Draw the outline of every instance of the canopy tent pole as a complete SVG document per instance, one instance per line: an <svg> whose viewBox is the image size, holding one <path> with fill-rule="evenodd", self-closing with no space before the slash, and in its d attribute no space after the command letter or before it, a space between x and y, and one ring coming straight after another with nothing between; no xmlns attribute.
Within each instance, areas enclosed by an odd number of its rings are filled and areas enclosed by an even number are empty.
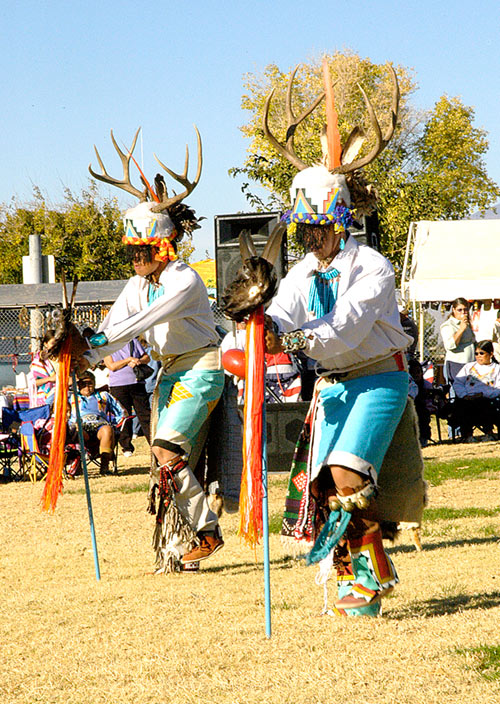
<svg viewBox="0 0 500 704"><path fill-rule="evenodd" d="M424 361L424 310L422 304L423 303L419 303L419 360L422 364Z"/></svg>

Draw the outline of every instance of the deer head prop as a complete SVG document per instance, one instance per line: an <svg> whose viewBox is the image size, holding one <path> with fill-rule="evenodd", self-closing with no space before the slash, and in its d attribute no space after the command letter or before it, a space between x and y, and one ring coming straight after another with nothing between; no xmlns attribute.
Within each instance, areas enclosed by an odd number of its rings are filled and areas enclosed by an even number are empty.
<svg viewBox="0 0 500 704"><path fill-rule="evenodd" d="M127 210L124 215L125 234L123 243L138 245L145 244L160 245L160 258L171 259L176 257L171 242L177 238L181 238L184 232L190 233L199 226L193 210L181 202L196 188L200 178L202 167L202 146L200 134L195 125L197 140L197 149L198 161L196 174L193 180L188 179L189 159L189 150L187 146L183 174L178 174L165 165L155 154L155 158L161 167L175 180L183 186L184 190L178 194L169 196L164 178L160 173L155 176L154 185L150 185L133 155L140 129L136 131L131 147L126 153L119 148L111 129L111 141L121 160L123 171L123 179L115 178L109 175L95 146L96 157L101 168L101 174L95 172L89 164L89 171L94 178L117 187L139 198L139 205ZM130 163L131 159L138 169L143 187L142 190L132 185L130 175Z"/></svg>
<svg viewBox="0 0 500 704"><path fill-rule="evenodd" d="M356 125L345 142L341 146L333 95L333 88L330 81L327 64L324 59L323 70L325 89L298 118L294 114L291 106L293 83L298 67L292 73L288 84L285 108L287 119L286 143L281 144L271 132L268 124L269 110L274 91L270 93L266 101L262 121L264 134L277 151L299 170L290 189L292 207L289 221L321 225L337 221L335 210L338 205L351 207L351 196L357 196L353 205L359 212L372 209L374 197L370 197L370 186L367 193L360 193L360 176L355 173L373 161L385 148L393 136L398 116L400 93L396 74L392 66L388 65L392 83L392 100L388 130L383 133L373 106L361 85L357 84L363 98L367 110L371 128L375 136L374 145L366 155L357 157L367 137L366 131ZM325 96L327 122L321 136L323 156L321 164L312 166L306 164L295 154L294 137L297 126L316 109Z"/></svg>
<svg viewBox="0 0 500 704"><path fill-rule="evenodd" d="M258 255L249 231L243 231L239 237L240 252L243 263L232 283L226 288L222 296L222 309L227 316L237 322L242 322L246 317L260 306L266 303L274 296L277 286L277 276L273 265L277 258L280 250L281 242L287 223L279 222L271 233L261 256Z"/></svg>
<svg viewBox="0 0 500 704"><path fill-rule="evenodd" d="M53 359L57 359L67 337L79 337L80 334L72 322L72 316L78 281L76 277L73 282L71 299L68 299L67 284L64 272L62 272L61 282L62 286L62 307L58 307L51 311L48 321L48 326L54 329L54 336L49 343L49 357ZM87 344L84 349L88 349Z"/></svg>

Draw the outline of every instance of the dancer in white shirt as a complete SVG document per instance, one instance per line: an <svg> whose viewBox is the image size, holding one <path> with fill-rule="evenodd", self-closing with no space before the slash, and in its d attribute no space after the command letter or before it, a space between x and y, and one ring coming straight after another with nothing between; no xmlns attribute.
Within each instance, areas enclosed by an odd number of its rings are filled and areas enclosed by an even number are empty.
<svg viewBox="0 0 500 704"><path fill-rule="evenodd" d="M153 358L163 362L153 400L152 419L152 450L159 466L152 471L150 490L150 511L156 514L153 544L156 552L156 572L173 571L207 558L224 546L216 514L209 508L205 494L192 473L201 449L205 422L221 395L224 382L216 330L205 287L199 275L186 264L177 259L176 245L183 235L198 227L194 212L181 202L198 184L202 164L201 141L198 131L198 171L192 183L187 176L188 162L184 174L179 176L159 162L162 167L186 188L182 193L169 197L163 177L157 174L152 189L141 174L145 190L141 191L131 186L129 168L138 133L128 154L123 153L111 137L123 163L124 180L112 179L106 172L99 156L102 174L89 170L95 178L116 185L137 196L143 202L124 213L125 242L136 274L130 279L96 334L88 340L93 348L77 361L80 368L100 361L140 334L151 348Z"/></svg>
<svg viewBox="0 0 500 704"><path fill-rule="evenodd" d="M333 560L337 570L339 597L335 605L335 613L345 615L379 615L380 598L390 592L398 581L394 567L384 548L375 502L377 479L383 459L405 408L408 392L408 376L404 351L412 341L402 330L395 294L394 272L390 262L373 249L359 245L349 233L353 210L358 216L373 206L373 193L361 187L353 172L376 157L390 140L397 118L399 93L395 73L391 70L394 89L390 128L383 137L378 122L374 127L378 143L365 158L355 159L364 138L352 134L342 152L338 131L327 123L322 166L307 167L293 151L293 132L284 147L270 133L264 116L264 131L275 147L299 169L290 190L292 208L287 220L293 224L307 254L286 276L268 310L267 350L272 353L300 351L314 361L321 379L317 382L313 402L312 446L309 463L310 494L326 517L326 522L309 557L310 562ZM349 185L356 184L352 203ZM356 138L359 142L357 150L352 147Z"/></svg>

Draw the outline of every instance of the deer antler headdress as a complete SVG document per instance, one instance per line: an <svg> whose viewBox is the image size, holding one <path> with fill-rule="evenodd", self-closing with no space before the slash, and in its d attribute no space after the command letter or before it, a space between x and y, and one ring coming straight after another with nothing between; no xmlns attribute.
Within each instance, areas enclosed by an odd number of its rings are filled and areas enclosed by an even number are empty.
<svg viewBox="0 0 500 704"><path fill-rule="evenodd" d="M158 258L164 261L172 260L177 258L173 241L181 238L185 231L190 233L199 226L193 210L183 203L183 199L191 193L199 182L202 166L202 147L200 134L195 125L198 153L198 165L195 177L191 182L188 177L189 159L189 151L186 145L185 167L182 174L178 174L169 168L155 156L156 160L167 173L185 188L181 193L169 197L163 176L159 173L154 178L154 188L150 185L133 156L140 128L136 132L130 148L127 153L123 152L118 145L111 129L111 140L120 158L123 168L123 179L112 178L106 170L96 147L94 147L102 174L97 174L89 164L89 171L94 178L115 186L139 198L140 204L126 211L124 215L125 236L121 240L127 245L157 245L159 249ZM130 159L137 166L143 185L143 191L132 185L130 177Z"/></svg>
<svg viewBox="0 0 500 704"><path fill-rule="evenodd" d="M290 190L292 207L289 217L289 222L324 225L332 222L345 229L347 223L346 210L351 208L351 197L354 201L352 205L359 212L372 210L374 197L353 188L349 189L348 181L353 182L353 173L369 164L382 152L392 138L397 121L400 95L397 78L392 65L388 66L393 85L391 117L387 131L383 134L373 107L363 88L358 84L368 112L371 126L375 134L375 144L365 156L356 158L366 138L365 132L358 127L354 128L343 146L341 144L328 66L324 58L323 69L325 89L299 117L294 115L291 102L293 83L298 67L292 72L287 89L285 110L288 121L285 144L281 144L271 133L268 123L269 108L274 90L269 95L265 104L262 126L265 135L276 150L298 169ZM297 127L319 104L326 97L326 112L327 122L321 137L323 158L321 165L309 166L298 157L294 149L294 135Z"/></svg>

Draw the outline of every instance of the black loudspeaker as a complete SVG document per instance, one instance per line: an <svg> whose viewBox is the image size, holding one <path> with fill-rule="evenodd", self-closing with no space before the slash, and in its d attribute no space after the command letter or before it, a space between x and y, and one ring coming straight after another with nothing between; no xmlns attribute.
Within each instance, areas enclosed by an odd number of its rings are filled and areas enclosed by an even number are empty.
<svg viewBox="0 0 500 704"><path fill-rule="evenodd" d="M267 463L268 471L273 472L279 471L286 472L290 470L296 443L303 425L309 406L308 402L296 402L298 403L266 404L266 433Z"/></svg>
<svg viewBox="0 0 500 704"><path fill-rule="evenodd" d="M378 215L376 211L368 216L363 216L358 220L359 228L354 225L349 229L350 234L356 239L359 244L367 245L379 251L380 251L380 246L378 220Z"/></svg>
<svg viewBox="0 0 500 704"><path fill-rule="evenodd" d="M223 215L215 216L215 245L216 267L217 300L219 304L221 296L226 288L234 279L238 270L242 264L239 247L239 234L244 230L250 231L258 253L261 254L271 232L281 216L279 212L270 213L258 213ZM286 235L284 235L279 256L274 265L276 270L278 281L285 275L286 259Z"/></svg>

